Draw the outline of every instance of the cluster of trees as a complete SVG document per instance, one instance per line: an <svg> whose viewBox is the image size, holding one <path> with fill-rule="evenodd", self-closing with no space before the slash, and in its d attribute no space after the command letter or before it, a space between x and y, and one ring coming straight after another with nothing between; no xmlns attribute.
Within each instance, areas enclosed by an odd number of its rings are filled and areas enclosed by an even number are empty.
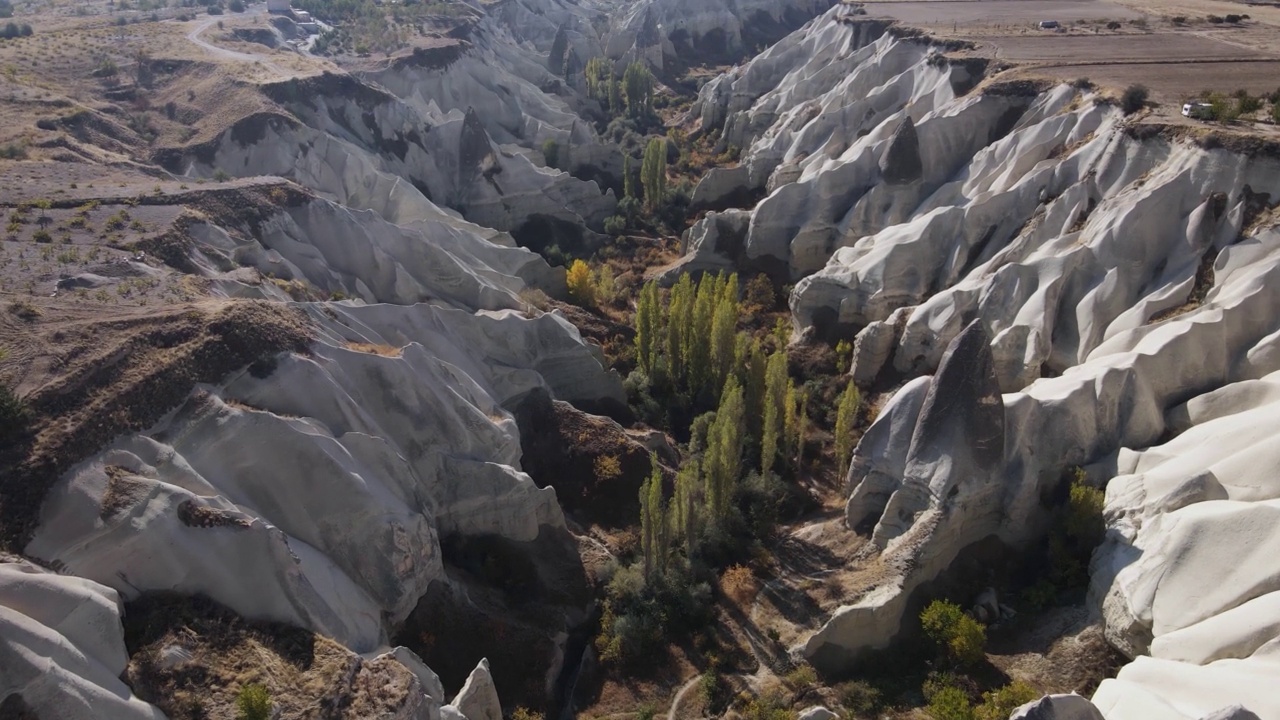
<svg viewBox="0 0 1280 720"><path fill-rule="evenodd" d="M1258 113L1264 106L1265 101L1272 104L1270 115L1275 122L1280 123L1280 88L1267 95L1252 96L1245 88L1240 88L1229 95L1206 90L1201 93L1200 98L1210 106L1207 119L1223 122L1229 122Z"/></svg>
<svg viewBox="0 0 1280 720"><path fill-rule="evenodd" d="M643 121L652 117L655 80L651 72L642 62L632 62L624 71L620 80L615 74L613 62L606 58L596 57L587 62L584 72L588 96L597 100L616 117L624 115L632 119Z"/></svg>
<svg viewBox="0 0 1280 720"><path fill-rule="evenodd" d="M776 498L776 481L799 468L810 424L808 392L789 375L785 323L775 331L770 352L763 340L738 329L743 304L737 275L706 274L696 283L686 274L664 296L653 281L640 291L634 323L636 371L627 379L640 415L680 433L687 417L690 458L677 475L674 496L667 501L673 540L683 545L687 554L697 554L699 541L709 532L723 538L746 512L756 535L769 532L768 514L741 502L747 474L766 503ZM839 399L836 416L837 450L843 461L852 450L852 434L861 400L856 387L849 382ZM762 294L758 285L769 282L762 277L754 280L744 300L754 303Z"/></svg>

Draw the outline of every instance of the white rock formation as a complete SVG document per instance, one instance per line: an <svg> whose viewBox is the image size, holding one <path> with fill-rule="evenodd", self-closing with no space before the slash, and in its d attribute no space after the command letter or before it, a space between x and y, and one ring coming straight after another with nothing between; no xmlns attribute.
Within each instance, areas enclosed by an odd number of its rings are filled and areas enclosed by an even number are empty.
<svg viewBox="0 0 1280 720"><path fill-rule="evenodd" d="M121 605L117 591L89 580L50 573L28 562L0 560L0 706L21 703L41 718L101 718L105 720L164 720L161 711L136 698L120 679L128 662L120 619Z"/></svg>
<svg viewBox="0 0 1280 720"><path fill-rule="evenodd" d="M1119 475L1107 485L1108 540L1095 555L1092 590L1102 606L1108 640L1136 660L1099 688L1094 700L1108 716L1198 718L1237 702L1262 718L1280 714L1275 692L1262 678L1274 676L1280 666L1280 566L1272 530L1280 505L1280 484L1271 471L1275 462L1274 436L1280 425L1280 372L1232 384L1199 396L1169 412L1184 425L1181 434L1165 444L1142 451L1120 451L1117 463Z"/></svg>
<svg viewBox="0 0 1280 720"><path fill-rule="evenodd" d="M1148 447L1168 431L1186 431L1144 462L1124 453L1107 497L1114 537L1095 563L1095 584L1113 644L1140 658L1098 691L1096 700L1107 720L1154 717L1200 718L1238 701L1260 716L1277 713L1262 675L1272 671L1273 611L1266 603L1280 571L1271 559L1264 437L1275 435L1267 410L1272 372L1280 370L1280 324L1273 314L1280 235L1266 213L1280 195L1280 155L1264 146L1199 144L1157 127L1133 129L1117 109L1066 86L996 85L973 90L982 67L941 58L927 40L899 37L879 21L847 18L838 7L745 65L706 85L699 103L704 127L722 127L724 140L745 149L733 181L770 194L750 211L746 234L721 243L718 215L690 231L688 267L782 265L798 282L790 302L798 330L857 339L854 373L871 383L889 363L901 374L938 373L905 386L866 433L851 462L847 522L872 534L868 550L858 560L882 579L795 649L817 664L837 669L863 649L890 643L912 589L938 576L964 546L992 535L1015 545L1036 533L1046 512L1039 499L1074 465L1092 464L1100 480L1118 449ZM1208 414L1241 415L1214 431ZM735 192L722 176L708 197Z"/></svg>
<svg viewBox="0 0 1280 720"><path fill-rule="evenodd" d="M504 231L514 230L538 215L581 227L599 228L617 203L610 192L603 192L594 182L584 182L560 171L535 165L526 154L494 144L475 110L455 111L432 117L390 94L345 75L327 74L265 87L263 92L281 105L281 112L263 112L244 119L198 148L167 152L164 162L173 172L210 178L219 170L235 176L277 176L290 178L343 204L375 210L394 223L433 218L444 221L455 211L473 223Z"/></svg>
<svg viewBox="0 0 1280 720"><path fill-rule="evenodd" d="M450 704L454 708L469 720L502 720L503 715L493 678L490 672L487 659L482 659L470 675L462 688Z"/></svg>

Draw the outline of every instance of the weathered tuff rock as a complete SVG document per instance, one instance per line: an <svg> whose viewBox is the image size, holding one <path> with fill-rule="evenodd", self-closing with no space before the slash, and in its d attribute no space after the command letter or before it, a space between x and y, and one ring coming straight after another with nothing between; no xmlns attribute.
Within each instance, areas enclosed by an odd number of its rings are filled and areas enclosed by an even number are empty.
<svg viewBox="0 0 1280 720"><path fill-rule="evenodd" d="M990 536L1015 545L1039 533L1048 498L1070 466L1085 466L1096 482L1121 472L1107 492L1112 537L1094 560L1094 590L1112 643L1140 657L1100 689L1094 699L1108 720L1161 716L1199 718L1235 701L1265 717L1274 635L1266 606L1277 571L1269 558L1268 481L1250 477L1268 462L1237 448L1249 438L1244 421L1207 451L1169 441L1167 473L1179 472L1167 494L1124 474L1136 472L1122 448L1149 447L1171 433L1208 433L1204 413L1266 395L1257 386L1232 386L1280 371L1280 326L1272 312L1279 237L1272 213L1280 191L1280 161L1273 149L1201 143L1158 129L1131 129L1117 111L1066 86L993 85L972 93L979 65L939 58L928 40L898 38L879 21L852 19L835 9L745 65L705 85L699 104L704 127L721 127L725 141L744 148L738 182L770 193L752 209L739 264L771 257L799 279L790 301L798 332L859 339L854 370L862 381L876 380L887 365L910 378L950 364L955 341L980 326L986 337L991 384L981 393L1004 418L998 456L971 468L991 438L933 434L932 457L912 458L933 380L917 379L904 387L866 433L851 462L847 522L875 540L856 562L890 578L842 609L797 649L818 665L837 668L862 649L890 641L911 589L940 573L959 546ZM1225 547L1259 547L1259 557L1246 563L1222 560ZM1274 435L1269 421L1253 416L1249 429ZM973 396L949 416L981 411ZM1252 490L1247 500L1235 495L1236 476ZM709 195L726 197L725 175Z"/></svg>
<svg viewBox="0 0 1280 720"><path fill-rule="evenodd" d="M685 252L682 258L662 274L663 283L675 283L681 274L705 272L733 271L740 266L750 215L747 211L731 209L723 212L709 212L685 232L681 242Z"/></svg>
<svg viewBox="0 0 1280 720"><path fill-rule="evenodd" d="M520 469L520 434L509 408L535 392L593 408L625 404L620 378L606 371L574 327L556 312L527 317L517 295L543 265L523 249L498 245L441 220L392 225L373 212L355 212L328 201L305 199L246 227L218 226L216 217L192 225L188 264L226 294L288 301L279 285L300 284L308 295L346 293L356 300L296 304L310 319L314 340L305 351L284 353L194 389L177 407L144 431L123 435L67 472L48 493L27 552L132 600L152 589L207 596L249 618L281 621L319 632L362 654L386 647L388 629L414 612L429 588L453 583L446 570L459 560L445 549L498 542L513 559L524 553L547 562L580 563L552 488L540 489ZM530 664L553 668L565 630L543 624L546 656L529 656ZM579 622L577 600L547 596L565 623ZM277 282L266 282L251 269L272 273Z"/></svg>
<svg viewBox="0 0 1280 720"><path fill-rule="evenodd" d="M1122 450L1115 461L1118 474L1107 486L1108 538L1094 556L1092 596L1101 605L1109 641L1136 660L1098 688L1094 700L1104 712L1197 719L1235 702L1264 718L1280 712L1272 687L1261 680L1280 670L1280 622L1276 620L1280 602L1280 571L1274 527L1280 508L1280 485L1274 478L1274 434L1280 426L1280 372L1255 380L1244 380L1201 395L1170 411L1188 424L1181 434L1164 444L1141 451Z"/></svg>
<svg viewBox="0 0 1280 720"><path fill-rule="evenodd" d="M432 581L444 577L438 536L493 535L531 543L544 525L566 532L553 490L540 490L518 469L520 449L516 424L503 405L547 384L574 399L598 362L554 314L528 321L514 312L476 314L436 307L310 305L322 336L309 356L285 355L269 370L242 371L218 387L204 387L157 427L119 440L68 475L50 494L28 552L131 595L150 588L205 594L247 616L281 620L317 630L362 653L385 642L382 618L404 618Z"/></svg>
<svg viewBox="0 0 1280 720"><path fill-rule="evenodd" d="M609 34L605 48L608 56L625 62L642 61L662 72L666 62L699 57L722 61L730 61L739 57L758 43L771 43L781 38L785 33L832 6L832 0L789 0L785 2L706 0L645 0L629 6Z"/></svg>
<svg viewBox="0 0 1280 720"><path fill-rule="evenodd" d="M375 210L392 222L452 218L456 224L458 212L471 223L503 231L514 231L534 217L546 217L598 229L617 204L611 192L603 192L594 181L581 181L561 171L535 165L526 153L494 144L474 109L427 116L403 100L349 76L330 74L266 86L263 91L280 106L280 112L250 116L199 147L167 151L162 159L167 168L179 174L210 177L220 170L236 176L284 176L348 206Z"/></svg>
<svg viewBox="0 0 1280 720"><path fill-rule="evenodd" d="M503 716L498 696L489 667L487 659L482 659L454 699L451 704L455 708L468 720L502 720Z"/></svg>
<svg viewBox="0 0 1280 720"><path fill-rule="evenodd" d="M877 517L871 544L881 550L880 562L896 571L859 602L842 608L802 646L803 655L825 668L843 667L856 657L856 647L884 647L897 634L902 611L912 591L946 569L962 549L990 534L1000 521L1005 432L1004 413L985 334L979 323L973 322L950 345L937 374L925 384L921 379L906 388L884 409L855 452L854 468L867 473L850 479L857 484L847 508L848 523L856 528Z"/></svg>
<svg viewBox="0 0 1280 720"><path fill-rule="evenodd" d="M59 718L93 717L105 720L163 720L164 716L159 710L133 696L131 689L120 680L128 661L120 618L121 604L117 591L90 580L47 572L29 562L0 558L0 715L24 709L38 717Z"/></svg>

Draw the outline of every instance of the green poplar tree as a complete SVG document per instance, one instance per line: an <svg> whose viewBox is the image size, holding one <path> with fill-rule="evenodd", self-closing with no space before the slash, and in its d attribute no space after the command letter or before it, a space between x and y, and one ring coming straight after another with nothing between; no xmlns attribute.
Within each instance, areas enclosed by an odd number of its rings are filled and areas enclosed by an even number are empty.
<svg viewBox="0 0 1280 720"><path fill-rule="evenodd" d="M651 372L655 362L659 339L660 307L656 283L650 281L643 286L638 300L635 318L637 360L640 367L647 373Z"/></svg>
<svg viewBox="0 0 1280 720"><path fill-rule="evenodd" d="M785 426L786 400L788 390L787 359L784 351L776 351L769 357L766 368L764 391L762 401L763 405L761 439L761 470L766 473L773 470Z"/></svg>
<svg viewBox="0 0 1280 720"><path fill-rule="evenodd" d="M691 277L684 273L672 288L669 299L666 339L666 354L673 383L678 387L686 387L686 365L688 336L691 329L694 298L694 289Z"/></svg>
<svg viewBox="0 0 1280 720"><path fill-rule="evenodd" d="M652 74L644 64L639 62L633 62L624 71L622 81L622 92L625 98L627 112L630 117L639 119L648 116L651 112L654 79Z"/></svg>
<svg viewBox="0 0 1280 720"><path fill-rule="evenodd" d="M710 342L716 296L716 278L705 273L699 283L694 301L690 330L686 338L687 355L685 360L687 372L689 389L695 392L711 381L711 346Z"/></svg>
<svg viewBox="0 0 1280 720"><path fill-rule="evenodd" d="M847 384L838 401L835 428L836 461L842 468L849 463L853 447L853 431L861 401L859 392L854 382L850 380Z"/></svg>
<svg viewBox="0 0 1280 720"><path fill-rule="evenodd" d="M653 210L659 207L665 198L666 190L666 141L660 138L652 138L646 147L642 161L641 180L644 191L646 208Z"/></svg>
<svg viewBox="0 0 1280 720"><path fill-rule="evenodd" d="M722 523L728 517L734 492L741 470L741 457L744 439L744 407L742 390L735 377L730 376L721 395L721 402L709 433L707 450L704 460L708 506L715 522Z"/></svg>
<svg viewBox="0 0 1280 720"><path fill-rule="evenodd" d="M736 351L736 326L738 318L737 281L736 273L727 277L722 285L718 284L715 310L713 315L710 339L711 345L712 381L715 387L721 387L734 367Z"/></svg>

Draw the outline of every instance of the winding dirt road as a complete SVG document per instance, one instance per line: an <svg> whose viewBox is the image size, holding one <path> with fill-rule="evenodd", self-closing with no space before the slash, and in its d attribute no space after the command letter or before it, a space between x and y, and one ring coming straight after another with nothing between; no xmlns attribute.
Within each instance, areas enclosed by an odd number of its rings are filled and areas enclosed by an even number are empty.
<svg viewBox="0 0 1280 720"><path fill-rule="evenodd" d="M264 55L239 52L217 46L203 40L200 36L208 29L223 20L223 16L209 16L202 20L186 36L189 41L215 56L223 59L242 62L259 63L272 72L279 75L289 75L290 73L276 65ZM247 17L266 14L265 4L256 6L246 11L242 16Z"/></svg>

